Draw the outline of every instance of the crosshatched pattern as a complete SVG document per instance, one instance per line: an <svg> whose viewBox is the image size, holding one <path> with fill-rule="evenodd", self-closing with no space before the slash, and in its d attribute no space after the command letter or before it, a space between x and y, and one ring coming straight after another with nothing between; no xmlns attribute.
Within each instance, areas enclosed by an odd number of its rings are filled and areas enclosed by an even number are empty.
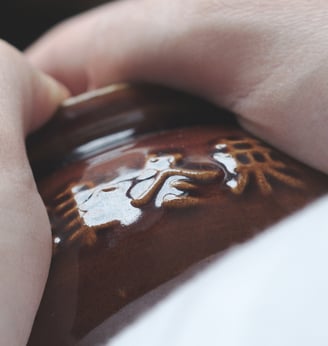
<svg viewBox="0 0 328 346"><path fill-rule="evenodd" d="M252 175L255 179L257 184L262 194L270 194L272 191L272 187L269 181L269 177L273 178L283 183L288 186L295 188L301 188L304 186L302 181L284 172L283 169L287 168L286 164L273 158L271 149L256 139L248 137L229 137L231 138L222 139L216 144L213 158L224 167L227 172L227 178L226 185L230 187L233 193L242 195Z"/></svg>

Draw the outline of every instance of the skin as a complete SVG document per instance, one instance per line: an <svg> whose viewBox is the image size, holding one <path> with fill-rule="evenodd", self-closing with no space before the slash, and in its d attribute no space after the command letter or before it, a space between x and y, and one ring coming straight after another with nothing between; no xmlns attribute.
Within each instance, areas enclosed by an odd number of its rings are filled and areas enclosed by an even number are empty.
<svg viewBox="0 0 328 346"><path fill-rule="evenodd" d="M1 221L0 238L0 274L1 278L0 287L0 332L2 345L25 345L39 304L49 268L51 252L51 240L50 227L45 208L37 191L29 164L26 156L24 138L26 134L40 126L48 119L62 100L68 96L68 91L53 80L31 67L20 53L3 41L0 41L0 121L1 125L0 148L0 189L2 196L0 203L0 217Z"/></svg>
<svg viewBox="0 0 328 346"><path fill-rule="evenodd" d="M185 90L203 97L238 114L240 123L248 130L298 159L324 172L328 173L328 153L326 149L328 125L327 111L328 107L328 66L327 62L328 50L328 3L322 0L275 0L178 0L172 1L150 0L126 0L111 3L62 23L44 36L27 51L28 59L35 65L65 84L74 94L106 85L114 82L129 81L153 82Z"/></svg>

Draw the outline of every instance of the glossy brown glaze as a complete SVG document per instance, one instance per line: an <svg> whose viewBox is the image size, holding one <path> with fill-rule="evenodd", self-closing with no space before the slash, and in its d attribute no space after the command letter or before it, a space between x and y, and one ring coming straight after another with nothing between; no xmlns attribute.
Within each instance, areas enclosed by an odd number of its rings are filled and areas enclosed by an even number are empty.
<svg viewBox="0 0 328 346"><path fill-rule="evenodd" d="M122 88L109 94L67 105L50 125L30 140L30 151L41 194L47 207L53 230L54 255L45 294L31 336L29 345L74 345L129 303L178 275L194 264L237 243L243 242L274 223L301 208L328 190L328 177L291 159L251 136L228 119L230 115L185 95L153 87ZM46 145L38 151L38 142ZM43 167L46 157L50 166ZM63 127L60 138L58 128Z"/></svg>

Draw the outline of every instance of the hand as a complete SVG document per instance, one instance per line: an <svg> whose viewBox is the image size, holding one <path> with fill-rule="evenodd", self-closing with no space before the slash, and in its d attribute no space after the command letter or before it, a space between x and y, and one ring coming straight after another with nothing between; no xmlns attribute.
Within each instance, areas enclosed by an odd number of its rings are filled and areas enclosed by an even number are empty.
<svg viewBox="0 0 328 346"><path fill-rule="evenodd" d="M37 191L25 151L25 143L24 138L27 133L43 124L54 111L60 102L68 95L68 91L62 87L53 80L30 67L21 54L4 42L0 40L0 121L1 125L0 146L0 189L1 193L0 210L1 229L0 234L0 275L1 279L0 288L0 333L1 345L25 345L38 307L46 280L49 267L51 252L51 233L46 211Z"/></svg>
<svg viewBox="0 0 328 346"><path fill-rule="evenodd" d="M178 0L174 1L146 0L133 1L129 0L106 5L61 24L38 41L27 53L30 61L68 86L74 94L115 82L126 81L142 81L158 83L186 90L199 95L238 114L240 122L245 128L296 158L328 173L328 114L328 38L328 5L325 1L245 0Z"/></svg>

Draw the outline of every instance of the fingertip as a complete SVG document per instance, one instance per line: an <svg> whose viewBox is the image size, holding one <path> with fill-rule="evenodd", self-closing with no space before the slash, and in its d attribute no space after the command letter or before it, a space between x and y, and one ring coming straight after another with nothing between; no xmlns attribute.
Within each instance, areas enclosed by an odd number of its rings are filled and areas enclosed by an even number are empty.
<svg viewBox="0 0 328 346"><path fill-rule="evenodd" d="M46 74L42 74L42 77L48 89L50 97L50 102L56 105L62 102L62 101L70 96L70 91L61 83L56 80L50 76Z"/></svg>
<svg viewBox="0 0 328 346"><path fill-rule="evenodd" d="M35 71L37 75L36 80L34 84L36 84L35 89L33 105L33 110L32 115L30 119L30 123L27 127L26 131L27 133L35 130L43 125L48 121L62 102L71 95L69 90L62 84L50 76L42 72Z"/></svg>

